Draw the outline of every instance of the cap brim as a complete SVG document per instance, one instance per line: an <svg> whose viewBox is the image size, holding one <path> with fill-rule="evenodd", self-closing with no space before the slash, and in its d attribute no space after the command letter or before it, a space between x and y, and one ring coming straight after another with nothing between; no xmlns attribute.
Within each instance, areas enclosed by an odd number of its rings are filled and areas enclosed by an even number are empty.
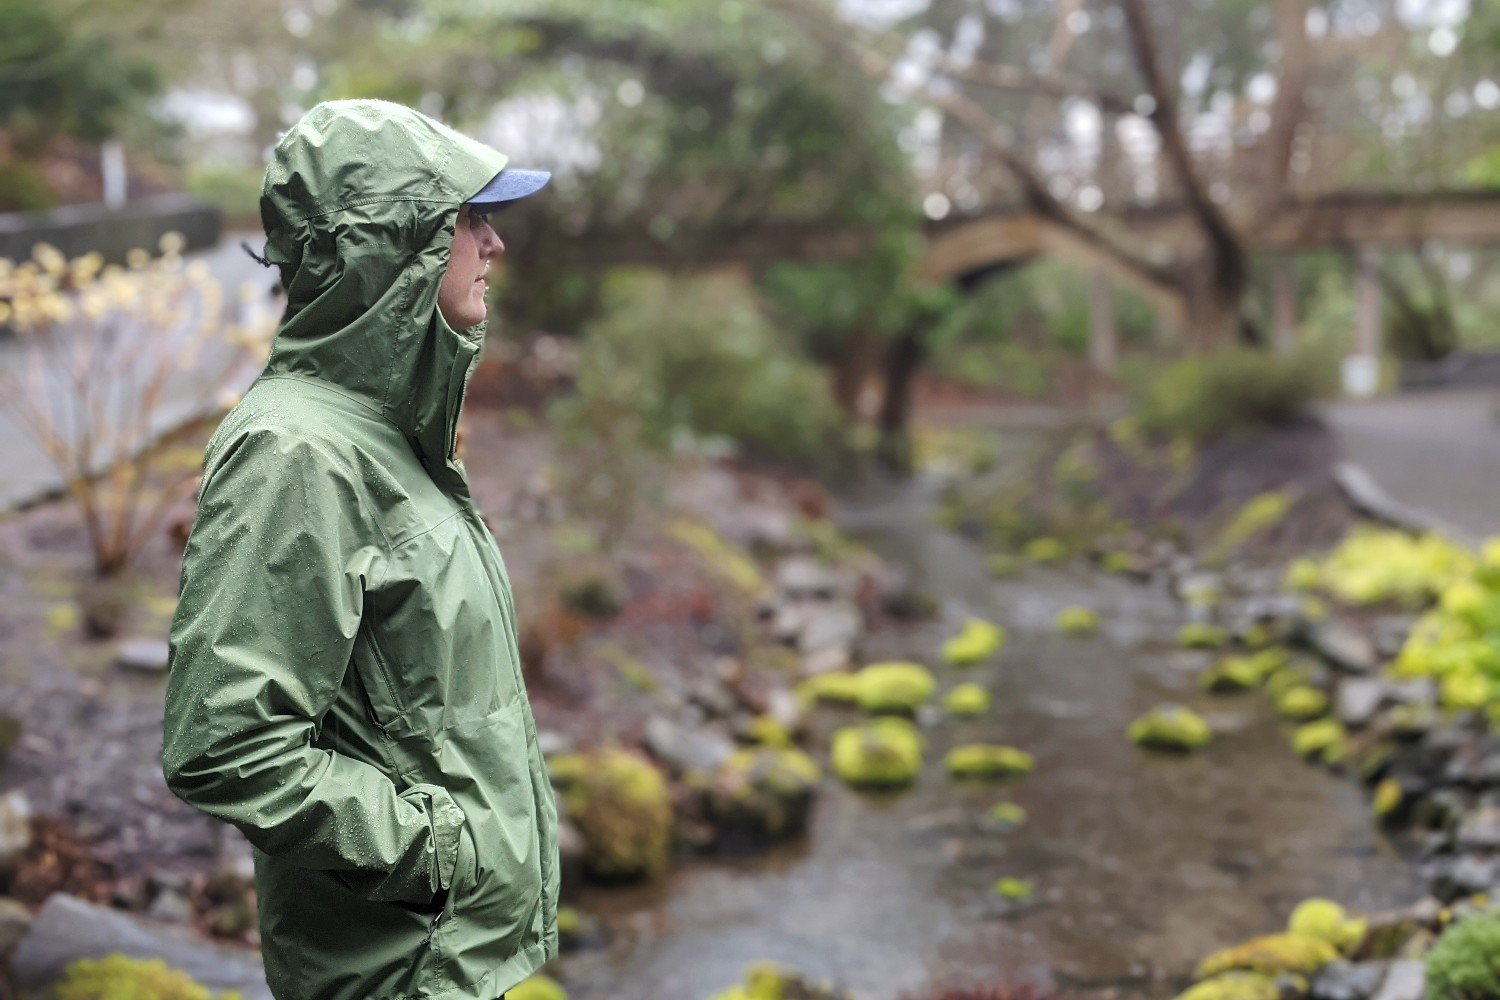
<svg viewBox="0 0 1500 1000"><path fill-rule="evenodd" d="M546 185L551 177L550 171L512 168L507 167L500 172L477 193L469 199L467 203L479 206L496 206L531 195Z"/></svg>

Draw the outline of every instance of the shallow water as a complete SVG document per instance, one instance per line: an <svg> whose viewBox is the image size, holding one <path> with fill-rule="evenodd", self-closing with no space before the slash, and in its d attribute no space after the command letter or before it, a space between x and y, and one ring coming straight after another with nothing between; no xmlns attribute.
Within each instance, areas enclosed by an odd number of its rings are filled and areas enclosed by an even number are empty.
<svg viewBox="0 0 1500 1000"><path fill-rule="evenodd" d="M972 613L1008 626L1011 640L992 664L971 668L936 666L940 695L961 680L979 680L995 695L990 713L976 720L942 719L924 727L928 745L923 773L913 789L891 794L856 793L827 778L806 840L755 858L688 862L657 886L581 892L574 899L608 927L608 945L566 957L558 966L575 1000L700 1000L740 980L747 962L772 959L838 982L864 1000L887 1000L944 982L1034 982L1076 997L1172 997L1199 958L1218 947L1279 928L1300 899L1323 894L1362 910L1402 904L1421 896L1422 880L1376 830L1360 787L1297 760L1263 696L1209 697L1198 692L1193 674L1206 660L1170 647L1182 612L1166 594L1127 580L1079 572L1033 569L1013 580L990 581L981 548L932 524L931 487L915 482L844 497L834 517L845 531L912 571L920 585L943 600L943 620L867 641L866 659L911 658L932 662L938 645ZM1182 758L1140 753L1124 736L1130 720L1164 699L1189 703L1206 715L1218 735L1206 751ZM941 768L948 747L977 740L1012 743L1036 755L1035 772L1006 784L956 783ZM1070 603L1097 609L1105 625L1097 637L1071 640L1052 631L1052 617ZM1009 834L985 830L978 820L991 804L1008 798L1026 807L1029 822ZM1031 880L1035 902L1006 914L989 886L1003 874ZM818 711L816 753L826 762L826 734L858 713L825 708Z"/></svg>

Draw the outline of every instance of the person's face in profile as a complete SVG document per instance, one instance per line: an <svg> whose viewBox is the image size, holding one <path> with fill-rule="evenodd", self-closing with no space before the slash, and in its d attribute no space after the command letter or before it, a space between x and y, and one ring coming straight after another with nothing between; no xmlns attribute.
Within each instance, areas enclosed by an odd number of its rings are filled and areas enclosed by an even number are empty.
<svg viewBox="0 0 1500 1000"><path fill-rule="evenodd" d="M491 257L504 253L504 245L486 216L467 203L459 209L449 261L439 289L438 307L443 317L453 329L461 330L483 321L487 314L485 295L488 287L485 277Z"/></svg>

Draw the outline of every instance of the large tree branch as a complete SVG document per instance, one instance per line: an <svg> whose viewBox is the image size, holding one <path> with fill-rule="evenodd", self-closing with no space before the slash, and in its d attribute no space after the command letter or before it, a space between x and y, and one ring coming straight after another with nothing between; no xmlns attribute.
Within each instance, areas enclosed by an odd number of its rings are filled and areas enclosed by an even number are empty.
<svg viewBox="0 0 1500 1000"><path fill-rule="evenodd" d="M1211 198L1196 168L1182 128L1176 88L1167 81L1157 54L1153 28L1143 0L1121 0L1133 56L1154 103L1149 117L1162 143L1163 151L1178 178L1186 202L1211 243L1225 256L1239 253L1240 241L1225 213Z"/></svg>
<svg viewBox="0 0 1500 1000"><path fill-rule="evenodd" d="M1275 0L1273 7L1276 34L1280 51L1277 90L1271 113L1270 127L1264 145L1267 168L1262 210L1272 208L1286 197L1291 157L1297 131L1306 114L1305 96L1311 69L1311 53L1306 31L1308 0Z"/></svg>
<svg viewBox="0 0 1500 1000"><path fill-rule="evenodd" d="M1026 205L1037 214L1070 232L1082 243L1118 261L1120 266L1142 281L1165 290L1177 290L1180 276L1173 267L1150 258L1091 221L1054 196L1010 140L1004 128L971 97L927 83L916 88L921 98L961 122L979 138L1018 185ZM809 10L805 0L770 0L775 6L804 24L824 46L878 82L890 82L893 77L893 61L873 47L850 40L858 35L846 25L830 23L822 14Z"/></svg>

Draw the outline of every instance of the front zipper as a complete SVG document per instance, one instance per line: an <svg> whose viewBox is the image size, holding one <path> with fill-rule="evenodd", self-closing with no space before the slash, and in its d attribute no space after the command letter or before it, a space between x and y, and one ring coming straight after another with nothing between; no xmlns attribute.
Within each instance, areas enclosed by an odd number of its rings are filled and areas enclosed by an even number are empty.
<svg viewBox="0 0 1500 1000"><path fill-rule="evenodd" d="M424 947L430 944L438 925L447 909L447 903L446 901L444 907L436 914L431 923L427 934L421 943Z"/></svg>

